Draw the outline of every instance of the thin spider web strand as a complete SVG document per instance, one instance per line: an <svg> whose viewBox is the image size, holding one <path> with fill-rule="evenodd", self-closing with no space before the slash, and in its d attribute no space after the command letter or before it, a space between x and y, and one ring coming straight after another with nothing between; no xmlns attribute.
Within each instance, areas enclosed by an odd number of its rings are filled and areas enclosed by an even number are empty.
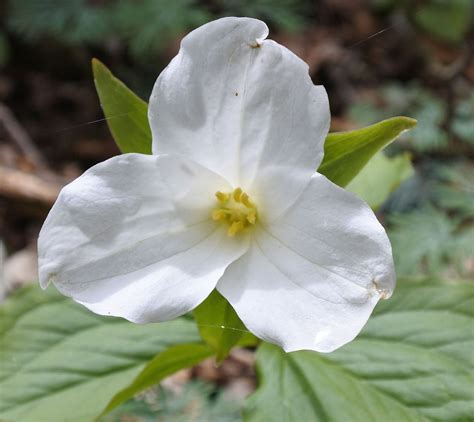
<svg viewBox="0 0 474 422"><path fill-rule="evenodd" d="M224 330L236 331L244 333L248 333L253 334L248 330L238 328L230 327L222 325L212 324L207 324L197 323L195 324L199 327L218 328Z"/></svg>
<svg viewBox="0 0 474 422"><path fill-rule="evenodd" d="M94 124L96 123L100 123L106 121L120 117L123 117L132 113L134 112L132 111L124 113L123 113L116 115L102 118L75 125L57 130L52 132L50 132L50 134L54 134L81 127Z"/></svg>
<svg viewBox="0 0 474 422"><path fill-rule="evenodd" d="M400 22L393 24L382 29L376 32L362 40L359 41L349 46L348 48L354 48L368 41L373 38L382 34L401 25L404 22Z"/></svg>

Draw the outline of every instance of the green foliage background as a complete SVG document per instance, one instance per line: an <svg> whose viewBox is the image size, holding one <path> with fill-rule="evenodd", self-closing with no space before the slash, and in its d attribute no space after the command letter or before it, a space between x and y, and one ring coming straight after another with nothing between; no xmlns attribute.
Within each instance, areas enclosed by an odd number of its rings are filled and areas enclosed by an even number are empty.
<svg viewBox="0 0 474 422"><path fill-rule="evenodd" d="M150 60L150 54L158 53L176 36L219 16L257 16L280 28L292 31L302 29L307 23L304 12L308 10L310 2L302 0L281 0L276 2L269 0L219 0L207 2L201 2L194 0L145 0L135 1L129 0L107 1L69 0L16 0L11 3L10 15L7 23L11 29L32 41L44 36L51 36L72 44L90 43L99 44L118 38L125 42L136 60Z"/></svg>

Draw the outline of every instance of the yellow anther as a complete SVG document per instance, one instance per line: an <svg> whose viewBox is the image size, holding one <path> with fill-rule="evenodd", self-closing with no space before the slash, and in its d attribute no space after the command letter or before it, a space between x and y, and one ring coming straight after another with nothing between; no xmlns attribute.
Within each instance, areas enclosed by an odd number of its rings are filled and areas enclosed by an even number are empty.
<svg viewBox="0 0 474 422"><path fill-rule="evenodd" d="M247 215L246 217L247 221L251 224L255 224L256 220L256 214L255 210L251 210Z"/></svg>
<svg viewBox="0 0 474 422"><path fill-rule="evenodd" d="M215 195L219 204L212 212L212 219L216 221L225 221L229 226L227 232L230 237L233 237L240 232L248 228L256 223L258 217L257 210L247 194L238 187L230 193L225 193L218 191Z"/></svg>
<svg viewBox="0 0 474 422"><path fill-rule="evenodd" d="M244 223L241 221L234 221L230 226L227 232L230 237L234 237L238 232L242 231L245 227Z"/></svg>
<svg viewBox="0 0 474 422"><path fill-rule="evenodd" d="M215 195L220 203L224 204L225 203L229 200L230 196L230 194L226 193L228 194L218 191Z"/></svg>
<svg viewBox="0 0 474 422"><path fill-rule="evenodd" d="M228 213L228 218L231 223L242 220L242 213L236 210L229 210Z"/></svg>
<svg viewBox="0 0 474 422"><path fill-rule="evenodd" d="M255 206L251 203L251 202L249 198L248 194L244 193L243 192L240 198L241 201L246 207L251 208Z"/></svg>
<svg viewBox="0 0 474 422"><path fill-rule="evenodd" d="M241 202L242 189L239 187L233 191L233 197L236 202Z"/></svg>
<svg viewBox="0 0 474 422"><path fill-rule="evenodd" d="M212 219L216 221L225 219L226 218L228 213L225 210L221 209L214 209L212 213Z"/></svg>

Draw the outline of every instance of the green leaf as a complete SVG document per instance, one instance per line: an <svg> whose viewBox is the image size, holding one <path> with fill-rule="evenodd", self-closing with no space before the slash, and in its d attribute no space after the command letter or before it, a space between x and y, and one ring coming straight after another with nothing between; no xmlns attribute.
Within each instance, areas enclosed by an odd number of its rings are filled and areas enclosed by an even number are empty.
<svg viewBox="0 0 474 422"><path fill-rule="evenodd" d="M214 290L203 303L194 310L194 316L202 339L215 350L217 362L220 362L227 357L232 347L238 344L245 333L246 335L244 344L252 343L248 331L237 315L232 307L220 293Z"/></svg>
<svg viewBox="0 0 474 422"><path fill-rule="evenodd" d="M130 385L115 395L109 403L103 413L105 414L134 396L138 393L154 385L159 381L183 368L193 366L199 363L203 360L213 355L213 351L209 346L202 344L182 344L167 349L153 358L144 368Z"/></svg>
<svg viewBox="0 0 474 422"><path fill-rule="evenodd" d="M393 117L370 126L352 131L329 133L326 139L324 149L324 159L318 170L318 172L324 175L333 182L341 187L345 187L362 169L376 153L398 137L402 133L412 128L417 124L416 120L406 117Z"/></svg>
<svg viewBox="0 0 474 422"><path fill-rule="evenodd" d="M411 177L414 173L410 158L408 154L401 155L391 158L386 156L380 152L373 157L356 177L347 185L346 189L356 194L363 199L374 209L380 207L390 195L402 182Z"/></svg>
<svg viewBox="0 0 474 422"><path fill-rule="evenodd" d="M331 354L324 354L308 351L295 352L287 354L275 346L264 343L257 353L257 368L260 378L259 390L248 400L245 416L247 421L380 421L470 421L474 412L474 379L472 368L474 357L474 287L471 283L443 285L411 284L397 287L393 298L380 304L364 330L353 342Z"/></svg>
<svg viewBox="0 0 474 422"><path fill-rule="evenodd" d="M96 88L107 123L115 141L122 153L128 153L133 152L147 154L151 154L152 137L147 115L147 103L134 94L129 88L113 75L107 67L97 59L92 59L92 66Z"/></svg>
<svg viewBox="0 0 474 422"><path fill-rule="evenodd" d="M98 416L117 393L127 388L133 380L149 380L156 375L155 382L170 372L157 370L159 357L154 359L152 369L147 364L156 354L165 354L166 364L170 363L168 350L176 348L179 344L198 343L200 339L193 320L182 318L174 321L158 324L136 325L122 319L100 317L49 288L45 293L36 286L30 286L7 300L0 310L0 421L40 422L44 421L67 422L90 422ZM181 352L181 359L174 362L172 370L195 363L198 356L189 356L196 346L192 346L186 358ZM201 350L198 357L205 357Z"/></svg>

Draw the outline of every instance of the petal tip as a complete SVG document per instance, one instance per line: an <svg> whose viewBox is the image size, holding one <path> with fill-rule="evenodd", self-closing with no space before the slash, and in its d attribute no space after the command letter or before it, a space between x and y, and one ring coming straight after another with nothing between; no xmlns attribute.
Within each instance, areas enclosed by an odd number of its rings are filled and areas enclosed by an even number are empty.
<svg viewBox="0 0 474 422"><path fill-rule="evenodd" d="M53 272L49 272L45 277L40 275L39 280L40 287L44 290L46 290L48 286L52 283L54 285L57 279L57 273Z"/></svg>
<svg viewBox="0 0 474 422"><path fill-rule="evenodd" d="M386 300L390 298L392 296L393 292L393 290L383 289L377 289L377 291L380 297L380 299Z"/></svg>
<svg viewBox="0 0 474 422"><path fill-rule="evenodd" d="M183 39L182 46L186 47L188 41L193 40L197 37L201 37L205 34L209 35L213 38L221 40L224 35L228 34L232 34L234 40L244 42L253 48L259 48L268 35L270 31L264 22L257 19L244 17L225 17L210 22L194 30Z"/></svg>
<svg viewBox="0 0 474 422"><path fill-rule="evenodd" d="M267 26L264 22L257 19L249 18L235 18L238 19L237 25L241 27L241 33L245 36L247 44L252 48L259 48L262 44L269 34L269 30Z"/></svg>
<svg viewBox="0 0 474 422"><path fill-rule="evenodd" d="M392 264L389 270L379 276L375 276L372 281L372 286L373 290L377 293L380 299L389 299L392 295L396 285L396 277L394 269Z"/></svg>

